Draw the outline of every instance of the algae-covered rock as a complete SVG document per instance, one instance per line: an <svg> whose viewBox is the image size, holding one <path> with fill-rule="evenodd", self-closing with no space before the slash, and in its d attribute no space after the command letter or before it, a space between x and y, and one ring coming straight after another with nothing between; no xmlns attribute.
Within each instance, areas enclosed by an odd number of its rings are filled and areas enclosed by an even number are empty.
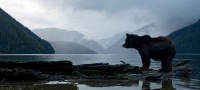
<svg viewBox="0 0 200 90"><path fill-rule="evenodd" d="M133 73L133 66L132 66L128 64L121 64L111 65L108 63L95 63L93 64L89 64L77 65L78 71L86 75L90 75L88 76L94 75L98 75L96 74L101 75L107 75L105 76L111 75L115 75L119 73Z"/></svg>
<svg viewBox="0 0 200 90"><path fill-rule="evenodd" d="M55 73L59 72L70 73L73 71L74 71L74 69L71 61L18 61L4 60L0 60L0 68L11 68L9 69L16 68L31 69L32 69L44 72L51 73Z"/></svg>
<svg viewBox="0 0 200 90"><path fill-rule="evenodd" d="M48 78L49 76L49 75L41 73L41 72L36 70L30 69L15 68L11 69L5 68L0 68L0 80L44 80Z"/></svg>

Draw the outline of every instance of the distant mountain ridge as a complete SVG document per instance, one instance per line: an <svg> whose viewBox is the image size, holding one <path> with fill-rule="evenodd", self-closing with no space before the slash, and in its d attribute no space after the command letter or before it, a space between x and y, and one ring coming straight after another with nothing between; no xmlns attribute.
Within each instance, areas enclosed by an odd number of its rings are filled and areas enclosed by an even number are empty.
<svg viewBox="0 0 200 90"><path fill-rule="evenodd" d="M200 53L200 20L197 21L197 22L189 26L176 31L167 36L167 37L171 38L174 42L176 46L176 49L177 53Z"/></svg>
<svg viewBox="0 0 200 90"><path fill-rule="evenodd" d="M99 43L103 46L104 46L105 49L109 48L111 46L119 40L127 33L129 32L122 32L124 33L117 34L112 37L103 39L99 39Z"/></svg>
<svg viewBox="0 0 200 90"><path fill-rule="evenodd" d="M145 26L139 29L134 31L135 32L131 32L134 34L140 35L140 36L148 34L149 36L150 32L152 37L153 36L157 36L155 34L151 33L151 32L156 32L156 30L157 30L155 25L152 23L150 24Z"/></svg>
<svg viewBox="0 0 200 90"><path fill-rule="evenodd" d="M123 33L122 35L123 37L113 44L113 45L106 49L104 53L109 54L136 54L139 52L137 50L130 48L132 49L127 49L122 47L122 45L125 41L126 37L126 33ZM156 26L154 24L151 24L147 25L129 34L135 34L140 35L149 34L150 31L155 31L156 30Z"/></svg>
<svg viewBox="0 0 200 90"><path fill-rule="evenodd" d="M79 44L74 42L70 42L58 41L54 41L50 42L54 49L55 50L55 54L96 54L96 52L94 52L94 51L87 48Z"/></svg>
<svg viewBox="0 0 200 90"><path fill-rule="evenodd" d="M55 52L52 46L47 41L43 40L33 33L26 27L25 27L20 23L10 16L10 15L0 8L0 54L54 54Z"/></svg>
<svg viewBox="0 0 200 90"><path fill-rule="evenodd" d="M200 53L200 20L197 21L197 22L191 25L176 31L171 33L167 37L171 38L174 42L176 46L176 49L177 53ZM125 33L122 38L116 42L108 48L106 49L104 53L109 54L132 54L137 53L139 52L134 49L126 49L122 47L122 45L124 42L126 38L126 37ZM150 32L155 32L156 30L156 26L153 24L149 24L133 32L132 33L132 34L136 34L141 36L146 34L150 34Z"/></svg>
<svg viewBox="0 0 200 90"><path fill-rule="evenodd" d="M94 40L90 40L84 39L84 34L82 34L76 31L69 31L61 29L55 28L47 28L45 29L37 29L33 30L33 32L42 38L49 41L60 41L71 42L75 42L92 50L96 52L96 53L100 53L104 52L105 49L96 41Z"/></svg>
<svg viewBox="0 0 200 90"><path fill-rule="evenodd" d="M63 29L53 28L48 28L44 29L35 29L32 31L43 39L50 41L61 41L74 42L78 41L85 35L83 34L82 34L76 31L68 31Z"/></svg>

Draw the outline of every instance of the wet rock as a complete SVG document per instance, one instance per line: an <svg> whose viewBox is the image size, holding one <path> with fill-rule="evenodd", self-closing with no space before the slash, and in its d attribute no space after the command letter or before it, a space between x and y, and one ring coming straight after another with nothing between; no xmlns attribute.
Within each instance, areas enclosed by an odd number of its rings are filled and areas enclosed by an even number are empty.
<svg viewBox="0 0 200 90"><path fill-rule="evenodd" d="M31 69L37 70L43 72L49 73L53 73L64 72L66 74L70 74L75 69L74 66L73 66L71 61L48 61L50 62L46 61L18 61L4 60L0 60L0 68L11 68L9 69L16 68Z"/></svg>
<svg viewBox="0 0 200 90"><path fill-rule="evenodd" d="M139 78L145 79L149 81L154 81L163 79L167 79L173 77L189 77L189 73L192 69L191 70L191 66L186 63L173 66L173 68L172 72L166 73L161 73L157 71L153 70L141 71L138 66L131 66L131 65L124 62L121 64L111 65L108 63L99 63L89 64L75 65L77 66L72 65L72 62L68 61L49 61L51 62L43 61L18 61L0 60L0 80L38 80L59 81L63 81L70 78L90 79L94 79L121 80L132 80L141 79ZM65 76L70 76L71 74L71 77L67 77Z"/></svg>
<svg viewBox="0 0 200 90"><path fill-rule="evenodd" d="M45 80L50 81L62 81L66 80L66 77L63 75L51 75Z"/></svg>
<svg viewBox="0 0 200 90"><path fill-rule="evenodd" d="M141 74L144 73L140 70L139 66L135 66L134 69L134 73L137 74Z"/></svg>
<svg viewBox="0 0 200 90"><path fill-rule="evenodd" d="M0 68L0 80L44 80L48 78L50 76L45 74L44 74L39 71L38 71L31 69L14 68L12 69L4 68Z"/></svg>
<svg viewBox="0 0 200 90"><path fill-rule="evenodd" d="M147 76L145 79L145 80L150 81L154 81L161 80L161 76L155 76L157 75L153 76Z"/></svg>
<svg viewBox="0 0 200 90"><path fill-rule="evenodd" d="M103 76L114 75L120 73L133 73L134 69L131 65L130 67L130 64L123 64L111 65L108 63L95 63L93 64L88 64L78 65L76 66L78 71L84 74L85 75L91 76L92 75L105 75Z"/></svg>

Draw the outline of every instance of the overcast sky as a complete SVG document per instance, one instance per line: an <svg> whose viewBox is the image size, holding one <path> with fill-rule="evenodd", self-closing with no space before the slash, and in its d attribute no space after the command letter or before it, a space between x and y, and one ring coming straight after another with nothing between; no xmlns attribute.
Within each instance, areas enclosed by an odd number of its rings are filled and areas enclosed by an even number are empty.
<svg viewBox="0 0 200 90"><path fill-rule="evenodd" d="M0 0L0 7L25 26L32 30L38 28L47 28L54 27L62 29L71 30L75 30L87 35L93 38L99 38L110 37L116 34L128 31L132 32L146 25L153 23L156 27L159 33L158 35L165 35L173 31L189 25L194 23L200 19L200 0ZM151 33L156 33L155 31Z"/></svg>

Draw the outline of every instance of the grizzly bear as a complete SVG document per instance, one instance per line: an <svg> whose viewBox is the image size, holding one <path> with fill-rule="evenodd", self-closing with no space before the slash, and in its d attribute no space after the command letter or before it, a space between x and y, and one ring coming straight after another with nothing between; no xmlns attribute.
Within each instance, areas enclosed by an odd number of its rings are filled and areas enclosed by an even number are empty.
<svg viewBox="0 0 200 90"><path fill-rule="evenodd" d="M148 70L151 62L150 59L152 59L156 60L161 61L161 63L162 69L158 70L161 72L171 72L172 70L172 61L176 53L175 46L175 44L169 38L160 36L155 38L153 38L148 35L140 36L133 34L126 34L127 37L124 44L122 46L125 48L134 48L139 51L139 53L141 57L143 66L140 68L143 70Z"/></svg>

